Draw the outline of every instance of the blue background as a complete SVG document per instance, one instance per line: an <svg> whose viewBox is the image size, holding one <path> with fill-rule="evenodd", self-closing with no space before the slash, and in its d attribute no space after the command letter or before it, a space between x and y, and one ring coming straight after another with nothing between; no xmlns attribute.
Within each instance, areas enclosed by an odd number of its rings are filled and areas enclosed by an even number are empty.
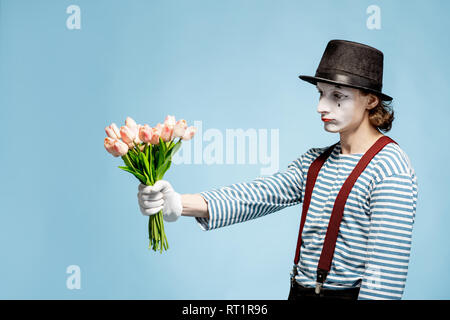
<svg viewBox="0 0 450 320"><path fill-rule="evenodd" d="M110 156L103 148L104 127L112 122L122 125L126 116L154 125L170 113L189 122L201 119L204 131L212 127L220 130L244 128L280 129L280 171L309 148L330 145L339 139L338 135L325 132L316 109L318 97L315 87L298 79L298 74L314 74L327 42L332 39L345 39L366 43L382 50L385 55L384 91L392 96L396 119L389 135L399 143L409 156L418 176L419 196L405 299L448 299L450 282L449 263L449 172L446 168L450 130L448 126L449 51L450 1L209 1L205 0L173 1L40 1L0 0L0 110L1 114L0 229L1 256L0 271L0 298L57 299L287 299L301 208L297 205L259 219L208 232L202 231L193 218L186 217L166 226L170 249L161 255L147 249L147 218L140 214L136 198L138 182L135 178L117 168L121 160ZM179 193L195 193L237 182L250 181L259 176L262 165L208 165L204 163L174 165L165 177ZM66 289L66 267L77 264L81 269L81 290ZM81 30L68 30L66 8L72 3L81 7ZM373 3L381 8L381 30L368 30L366 8Z"/></svg>

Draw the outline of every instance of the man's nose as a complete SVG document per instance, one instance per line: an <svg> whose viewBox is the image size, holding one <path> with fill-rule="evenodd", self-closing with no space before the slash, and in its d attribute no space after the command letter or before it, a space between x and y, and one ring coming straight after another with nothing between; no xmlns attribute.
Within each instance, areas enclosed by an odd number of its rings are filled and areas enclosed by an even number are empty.
<svg viewBox="0 0 450 320"><path fill-rule="evenodd" d="M317 108L317 112L322 114L325 113L325 114L330 112L330 109L327 103L326 104L326 100L322 98L321 100L320 98Z"/></svg>

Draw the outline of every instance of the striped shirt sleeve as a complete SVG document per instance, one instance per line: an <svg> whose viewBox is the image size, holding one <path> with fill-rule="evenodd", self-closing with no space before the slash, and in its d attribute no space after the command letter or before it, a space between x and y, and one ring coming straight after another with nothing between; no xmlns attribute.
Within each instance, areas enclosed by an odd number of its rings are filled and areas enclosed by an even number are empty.
<svg viewBox="0 0 450 320"><path fill-rule="evenodd" d="M271 176L263 177L261 176L250 182L238 183L228 186L199 193L208 203L209 218L196 218L202 230L206 231L254 219L280 210L286 207L301 203L301 193L303 182L303 176L301 166L301 158L299 158L289 164L287 170L283 172L279 171Z"/></svg>
<svg viewBox="0 0 450 320"><path fill-rule="evenodd" d="M384 178L374 186L370 198L370 209L371 219L367 250L367 261L358 299L401 299L404 289L407 275L412 239L412 231L415 217L417 197L417 185L415 175L395 174Z"/></svg>

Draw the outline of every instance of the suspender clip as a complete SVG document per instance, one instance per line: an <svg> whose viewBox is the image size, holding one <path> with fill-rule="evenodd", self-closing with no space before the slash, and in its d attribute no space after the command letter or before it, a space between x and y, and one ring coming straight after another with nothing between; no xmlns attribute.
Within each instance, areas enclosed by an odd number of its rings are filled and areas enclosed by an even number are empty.
<svg viewBox="0 0 450 320"><path fill-rule="evenodd" d="M316 282L315 292L316 294L320 294L321 290L323 286L323 283Z"/></svg>
<svg viewBox="0 0 450 320"><path fill-rule="evenodd" d="M316 294L320 294L322 288L328 273L328 271L326 270L321 269L317 269L317 279L315 291Z"/></svg>

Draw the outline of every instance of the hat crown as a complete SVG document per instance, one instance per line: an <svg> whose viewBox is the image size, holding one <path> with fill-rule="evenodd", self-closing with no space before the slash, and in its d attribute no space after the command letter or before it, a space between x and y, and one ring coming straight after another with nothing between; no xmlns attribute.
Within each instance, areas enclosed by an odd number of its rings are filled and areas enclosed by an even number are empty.
<svg viewBox="0 0 450 320"><path fill-rule="evenodd" d="M361 89L376 94L383 100L391 101L393 98L387 95L382 92L383 67L383 53L379 50L364 44L346 40L332 40L328 42L314 77L306 75L300 75L299 78L316 85L318 81L321 82Z"/></svg>
<svg viewBox="0 0 450 320"><path fill-rule="evenodd" d="M383 74L383 53L375 48L360 43L344 40L331 40L327 45L316 72L316 76L320 76L320 74L335 73L341 73L345 75L352 75L362 77L372 81L374 86L378 87L381 90Z"/></svg>

